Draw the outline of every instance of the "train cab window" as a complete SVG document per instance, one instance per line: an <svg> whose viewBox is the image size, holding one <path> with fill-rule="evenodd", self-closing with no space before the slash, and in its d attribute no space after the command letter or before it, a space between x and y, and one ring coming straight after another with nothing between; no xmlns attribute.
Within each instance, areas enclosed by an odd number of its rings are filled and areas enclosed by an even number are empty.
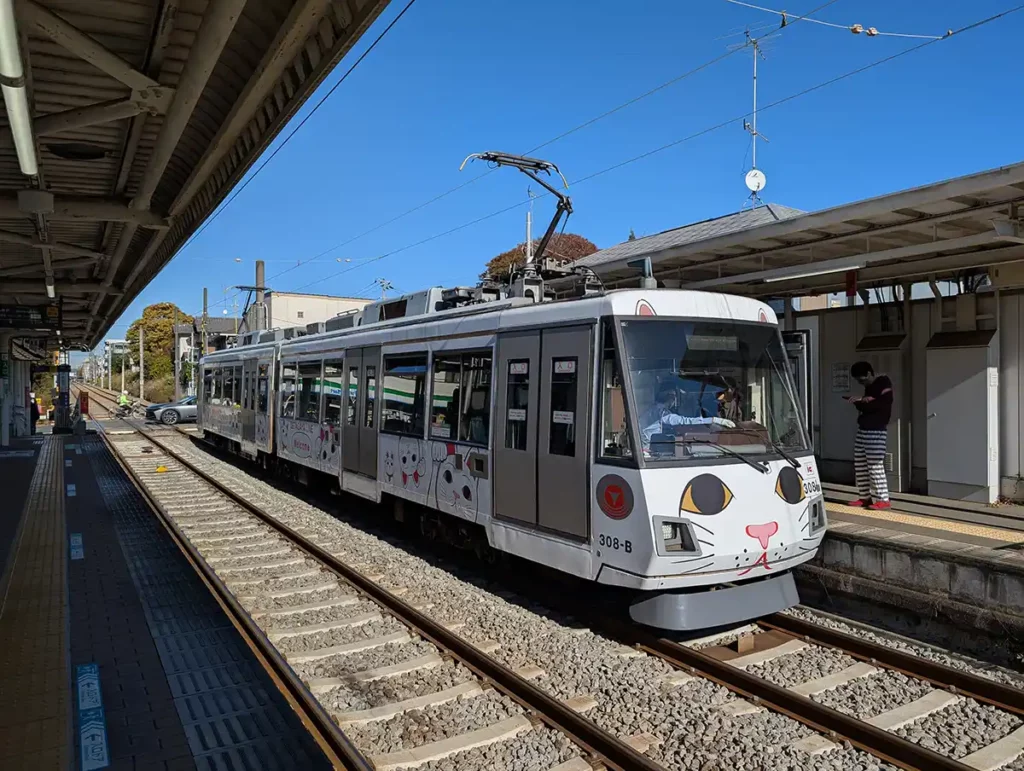
<svg viewBox="0 0 1024 771"><path fill-rule="evenodd" d="M431 438L442 440L453 440L458 434L458 426L460 407L461 358L460 354L436 354L433 361L433 371L431 400L432 404L429 433Z"/></svg>
<svg viewBox="0 0 1024 771"><path fill-rule="evenodd" d="M602 385L601 406L602 411L600 444L602 458L632 458L633 454L629 428L626 415L625 394L621 369L617 354L614 333L610 320L605 320L603 333L604 343L601 370L601 381Z"/></svg>
<svg viewBox="0 0 1024 771"><path fill-rule="evenodd" d="M576 357L552 358L550 405L549 454L573 457L576 450L577 380L578 362Z"/></svg>
<svg viewBox="0 0 1024 771"><path fill-rule="evenodd" d="M506 397L506 448L522 451L527 451L529 398L529 360L508 360L507 392Z"/></svg>
<svg viewBox="0 0 1024 771"><path fill-rule="evenodd" d="M281 371L280 387L281 409L281 416L285 418L295 418L295 406L296 368L295 364L282 364Z"/></svg>
<svg viewBox="0 0 1024 771"><path fill-rule="evenodd" d="M269 366L266 364L260 364L258 368L257 405L258 411L262 414L268 414L269 396Z"/></svg>
<svg viewBox="0 0 1024 771"><path fill-rule="evenodd" d="M323 386L324 394L324 422L333 426L341 426L342 397L343 379L344 375L343 362L339 360L326 360L324 364Z"/></svg>
<svg viewBox="0 0 1024 771"><path fill-rule="evenodd" d="M364 422L364 427L369 428L373 428L375 424L374 420L376 397L376 366L372 365L365 366L366 386Z"/></svg>
<svg viewBox="0 0 1024 771"><path fill-rule="evenodd" d="M427 359L425 355L384 357L384 381L382 421L382 430L388 432L422 437L424 432Z"/></svg>
<svg viewBox="0 0 1024 771"><path fill-rule="evenodd" d="M461 411L459 427L459 441L485 446L489 444L489 429L491 406L491 389L492 355L489 351L485 353L465 353L462 358L461 389Z"/></svg>
<svg viewBox="0 0 1024 771"><path fill-rule="evenodd" d="M297 407L296 418L308 422L319 422L321 363L320 361L300 363L298 367L297 396Z"/></svg>
<svg viewBox="0 0 1024 771"><path fill-rule="evenodd" d="M353 426L357 425L356 424L359 384L359 366L351 366L349 372L347 391L346 425Z"/></svg>

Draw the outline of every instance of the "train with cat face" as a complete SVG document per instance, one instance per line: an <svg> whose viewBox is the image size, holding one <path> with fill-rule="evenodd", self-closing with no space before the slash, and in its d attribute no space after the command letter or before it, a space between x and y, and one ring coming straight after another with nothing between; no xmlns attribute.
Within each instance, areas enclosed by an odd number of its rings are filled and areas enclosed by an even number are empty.
<svg viewBox="0 0 1024 771"><path fill-rule="evenodd" d="M664 629L701 629L750 619L794 605L799 600L791 570L814 556L825 532L826 515L817 468L777 318L769 306L749 298L671 289L618 290L541 303L526 295L453 303L460 290L435 289L381 302L300 334L288 329L251 334L236 347L203 357L199 423L206 439L305 480L318 476L403 518L416 516L425 534L475 548L484 556L505 552L627 593L632 617L637 622Z"/></svg>

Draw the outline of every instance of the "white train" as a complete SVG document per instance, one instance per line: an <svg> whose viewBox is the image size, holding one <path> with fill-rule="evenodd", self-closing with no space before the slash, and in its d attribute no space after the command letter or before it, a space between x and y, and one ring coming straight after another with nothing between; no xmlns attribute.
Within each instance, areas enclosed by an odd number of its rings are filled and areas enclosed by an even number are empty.
<svg viewBox="0 0 1024 771"><path fill-rule="evenodd" d="M266 465L274 464L301 476L330 475L344 491L393 506L396 517L418 516L425 533L525 558L598 583L630 590L633 620L664 629L698 629L754 618L798 602L791 569L814 556L827 526L820 483L775 314L769 306L751 299L711 293L658 289L601 292L573 299L538 303L526 296L460 305L468 290L432 290L373 305L333 325L346 327L283 339L290 331L264 332L241 346L203 358L199 422L205 436Z"/></svg>

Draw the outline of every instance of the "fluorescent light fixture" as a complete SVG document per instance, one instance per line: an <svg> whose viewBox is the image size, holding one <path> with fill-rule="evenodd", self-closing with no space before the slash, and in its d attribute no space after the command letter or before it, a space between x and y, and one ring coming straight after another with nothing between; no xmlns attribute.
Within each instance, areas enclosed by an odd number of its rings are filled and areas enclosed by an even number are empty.
<svg viewBox="0 0 1024 771"><path fill-rule="evenodd" d="M46 282L46 288L47 296L51 299L55 299L55 285L51 282Z"/></svg>
<svg viewBox="0 0 1024 771"><path fill-rule="evenodd" d="M769 283L800 279L861 269L866 266L862 263L847 265L816 270L811 270L803 272L767 277L762 280L766 283Z"/></svg>
<svg viewBox="0 0 1024 771"><path fill-rule="evenodd" d="M28 103L19 44L19 39L13 4L15 0L0 0L0 76L14 85L2 85L2 92L20 168L23 173L30 176L36 176L38 172L30 111Z"/></svg>

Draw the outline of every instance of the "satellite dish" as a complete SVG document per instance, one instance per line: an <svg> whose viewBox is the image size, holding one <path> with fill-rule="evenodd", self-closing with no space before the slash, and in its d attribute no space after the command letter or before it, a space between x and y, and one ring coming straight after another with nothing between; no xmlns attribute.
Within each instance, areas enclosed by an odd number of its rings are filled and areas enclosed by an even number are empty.
<svg viewBox="0 0 1024 771"><path fill-rule="evenodd" d="M766 181L766 177L764 173L758 169L755 168L750 170L745 176L745 182L746 186L752 193L756 193L760 191L765 187Z"/></svg>

